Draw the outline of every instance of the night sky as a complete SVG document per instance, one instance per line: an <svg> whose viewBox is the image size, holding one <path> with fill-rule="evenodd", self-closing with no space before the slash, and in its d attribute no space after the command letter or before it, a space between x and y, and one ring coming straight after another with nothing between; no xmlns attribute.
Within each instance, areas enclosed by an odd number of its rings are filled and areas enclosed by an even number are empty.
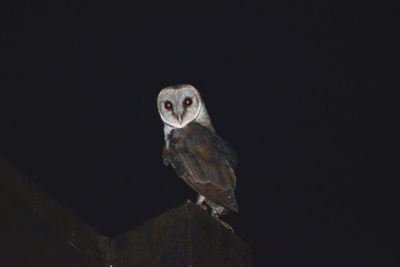
<svg viewBox="0 0 400 267"><path fill-rule="evenodd" d="M394 266L399 264L399 199L393 173L395 148L400 142L393 136L398 119L393 115L399 95L389 77L394 72L391 53L395 51L388 26L395 22L381 8L364 3L360 6L348 1L343 4L324 1L268 1L262 6L248 4L207 5L189 1L179 4L150 2L146 5L108 1L16 1L1 10L0 93L0 153L62 204L100 232L110 237L130 230L189 199L195 200L197 194L177 177L173 169L162 164L163 130L156 106L156 96L163 87L188 82L200 91L217 132L235 148L239 156L237 198L241 212L224 217L240 237L252 247L256 266Z"/></svg>

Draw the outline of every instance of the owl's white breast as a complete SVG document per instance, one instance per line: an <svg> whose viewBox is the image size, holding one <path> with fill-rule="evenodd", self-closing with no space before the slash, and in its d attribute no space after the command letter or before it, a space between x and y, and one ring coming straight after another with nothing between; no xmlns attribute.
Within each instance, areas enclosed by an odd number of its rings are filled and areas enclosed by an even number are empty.
<svg viewBox="0 0 400 267"><path fill-rule="evenodd" d="M174 128L173 128L167 124L164 124L164 135L166 146L169 147L169 142L168 137L171 132Z"/></svg>

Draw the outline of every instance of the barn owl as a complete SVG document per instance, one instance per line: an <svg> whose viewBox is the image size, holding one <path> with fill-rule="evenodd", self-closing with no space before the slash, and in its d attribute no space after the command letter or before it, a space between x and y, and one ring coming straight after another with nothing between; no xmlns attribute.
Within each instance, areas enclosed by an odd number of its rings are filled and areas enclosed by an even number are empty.
<svg viewBox="0 0 400 267"><path fill-rule="evenodd" d="M225 214L230 210L238 212L239 210L234 192L236 185L236 177L234 172L237 162L236 154L229 144L216 134L215 130L212 124L204 103L198 91L192 86L188 84L166 87L160 91L157 98L157 105L159 114L164 125L165 146L163 152L163 163L167 166L171 164L179 177L183 179L187 184L199 194L196 204L206 209L204 202L208 204L212 210L211 215L221 222L222 225L231 230L233 229L227 224L219 219L220 215Z"/></svg>

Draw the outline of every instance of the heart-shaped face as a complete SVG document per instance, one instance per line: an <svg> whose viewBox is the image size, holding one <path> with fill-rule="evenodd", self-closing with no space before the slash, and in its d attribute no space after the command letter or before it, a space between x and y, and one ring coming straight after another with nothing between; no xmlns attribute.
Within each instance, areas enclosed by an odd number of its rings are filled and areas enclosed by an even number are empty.
<svg viewBox="0 0 400 267"><path fill-rule="evenodd" d="M158 96L157 101L157 105L160 116L163 122L174 128L181 128L191 122L196 120L200 113L202 106L202 101L201 97L199 93L193 86L185 84L175 87L168 87L161 90Z"/></svg>

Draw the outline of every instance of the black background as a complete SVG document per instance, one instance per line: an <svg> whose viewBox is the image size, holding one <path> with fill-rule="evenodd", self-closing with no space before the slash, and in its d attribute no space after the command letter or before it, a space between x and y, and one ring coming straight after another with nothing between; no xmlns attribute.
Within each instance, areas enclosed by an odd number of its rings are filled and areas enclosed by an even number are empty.
<svg viewBox="0 0 400 267"><path fill-rule="evenodd" d="M393 174L398 141L394 132L398 120L395 115L398 96L393 79L395 46L391 39L399 32L389 30L395 21L390 10L366 3L314 1L268 1L262 6L240 3L204 5L199 2L137 4L108 1L16 1L1 9L1 35L0 152L48 192L85 221L105 235L114 236L140 225L164 211L182 204L186 198L195 199L196 194L178 178L172 168L162 166L163 133L155 102L159 89L174 84L189 83L199 88L218 134L232 144L239 156L237 199L241 213L229 215L224 219L232 225L236 233L252 247L256 266L393 266L399 264L397 178Z"/></svg>

